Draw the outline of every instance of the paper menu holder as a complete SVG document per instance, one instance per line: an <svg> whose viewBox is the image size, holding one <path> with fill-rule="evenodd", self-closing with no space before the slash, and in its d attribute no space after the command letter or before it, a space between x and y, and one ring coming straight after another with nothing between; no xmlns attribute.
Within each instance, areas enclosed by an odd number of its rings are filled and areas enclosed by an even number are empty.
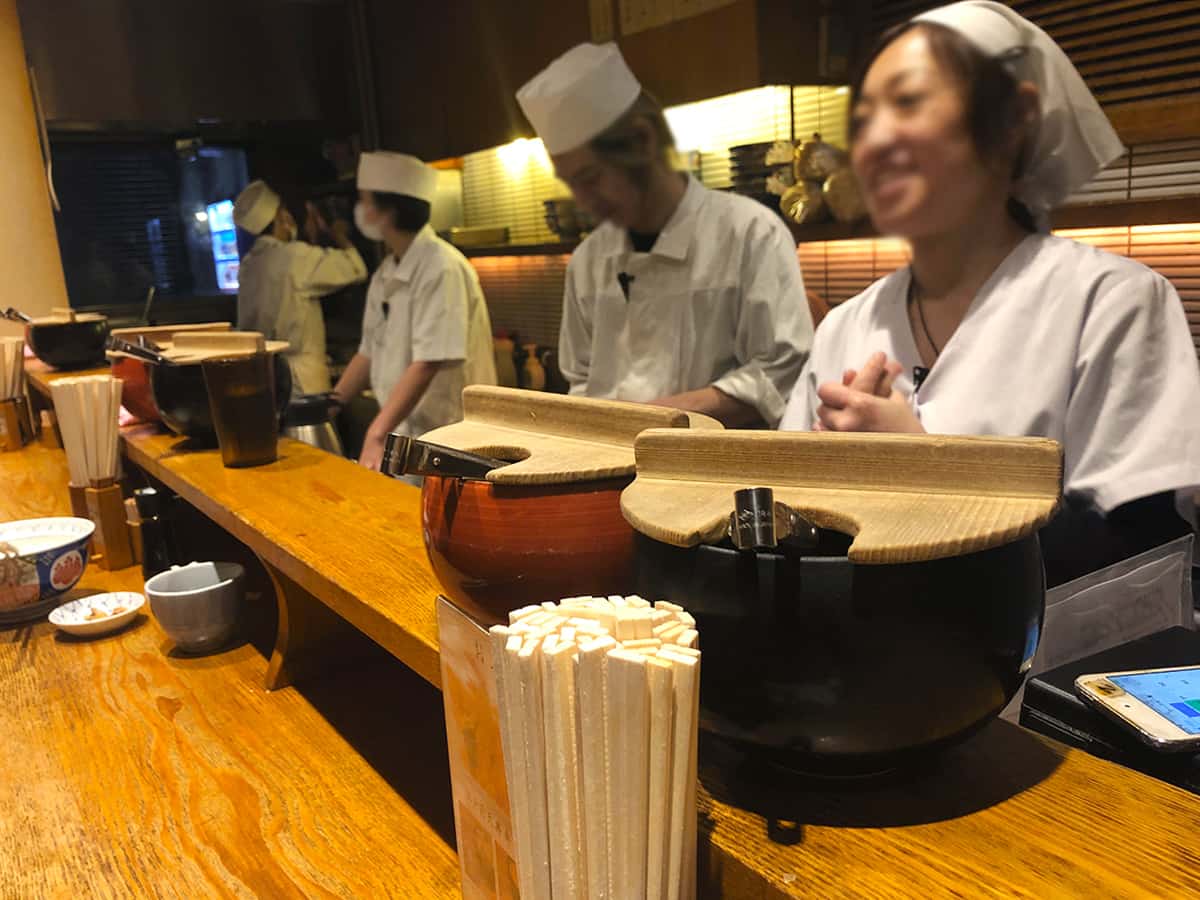
<svg viewBox="0 0 1200 900"><path fill-rule="evenodd" d="M464 897L481 897L514 900L520 896L504 762L490 637L486 626L446 598L438 596L437 607L442 684L456 833Z"/></svg>

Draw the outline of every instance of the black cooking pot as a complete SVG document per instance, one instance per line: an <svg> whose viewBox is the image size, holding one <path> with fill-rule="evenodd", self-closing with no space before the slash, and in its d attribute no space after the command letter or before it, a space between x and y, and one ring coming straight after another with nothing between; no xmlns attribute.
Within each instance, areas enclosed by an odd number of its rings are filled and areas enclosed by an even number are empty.
<svg viewBox="0 0 1200 900"><path fill-rule="evenodd" d="M100 314L80 313L72 321L65 318L46 318L34 319L26 325L26 340L36 356L48 365L61 370L77 369L103 365L105 361L105 342L109 332L108 318Z"/></svg>
<svg viewBox="0 0 1200 900"><path fill-rule="evenodd" d="M683 604L697 619L703 655L701 687L701 727L795 770L823 774L859 774L884 771L963 738L998 714L1019 688L1038 641L1044 608L1044 575L1037 535L990 550L930 562L896 565L857 565L845 557L850 538L821 529L815 551L738 551L732 545L679 548L636 535L636 581L639 594Z"/></svg>
<svg viewBox="0 0 1200 900"><path fill-rule="evenodd" d="M196 362L171 365L148 365L151 389L155 405L164 424L176 434L187 437L197 446L213 447L218 445L212 419L202 365ZM277 412L282 415L287 406L291 391L292 381L290 368L282 354L273 353L274 385Z"/></svg>

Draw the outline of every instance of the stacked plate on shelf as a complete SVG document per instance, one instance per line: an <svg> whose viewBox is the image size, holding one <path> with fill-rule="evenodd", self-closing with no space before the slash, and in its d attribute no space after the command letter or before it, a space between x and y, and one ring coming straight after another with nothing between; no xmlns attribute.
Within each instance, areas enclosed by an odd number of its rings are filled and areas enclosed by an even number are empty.
<svg viewBox="0 0 1200 900"><path fill-rule="evenodd" d="M794 144L789 140L769 142L762 142L731 147L729 151L732 188L734 192L753 198L777 210L780 196L795 183L792 163L794 155Z"/></svg>

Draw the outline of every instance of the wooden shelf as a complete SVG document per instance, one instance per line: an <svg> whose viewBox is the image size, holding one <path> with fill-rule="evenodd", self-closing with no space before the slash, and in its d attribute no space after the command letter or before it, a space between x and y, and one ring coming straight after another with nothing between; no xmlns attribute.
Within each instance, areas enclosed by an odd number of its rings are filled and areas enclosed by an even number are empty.
<svg viewBox="0 0 1200 900"><path fill-rule="evenodd" d="M1200 197L1193 196L1086 204L1065 207L1057 211L1052 217L1052 224L1055 229L1194 223L1200 221Z"/></svg>
<svg viewBox="0 0 1200 900"><path fill-rule="evenodd" d="M572 253L579 245L580 241L540 244L513 244L459 248L464 255L469 258L481 257L563 255Z"/></svg>
<svg viewBox="0 0 1200 900"><path fill-rule="evenodd" d="M1063 207L1053 215L1053 228L1077 228L1186 223L1200 221L1200 197L1173 197L1141 200L1108 202ZM797 243L804 243L879 238L879 234L868 219L852 224L833 222L802 226L785 220ZM572 253L580 244L566 242L557 244L512 245L460 248L466 257L559 255Z"/></svg>
<svg viewBox="0 0 1200 900"><path fill-rule="evenodd" d="M1052 228L1120 227L1125 226L1188 223L1200 221L1200 197L1190 196L1072 205L1057 210L1052 217ZM864 239L881 237L868 219L854 224L832 223L804 226L788 223L798 243Z"/></svg>
<svg viewBox="0 0 1200 900"><path fill-rule="evenodd" d="M784 218L798 244L817 242L875 238L880 236L868 219L855 223L830 222L811 225L799 225Z"/></svg>

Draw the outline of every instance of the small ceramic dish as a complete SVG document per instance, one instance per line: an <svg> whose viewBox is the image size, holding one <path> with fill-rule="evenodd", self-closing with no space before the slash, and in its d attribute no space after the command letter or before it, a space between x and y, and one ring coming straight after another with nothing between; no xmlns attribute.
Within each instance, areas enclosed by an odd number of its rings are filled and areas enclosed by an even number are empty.
<svg viewBox="0 0 1200 900"><path fill-rule="evenodd" d="M145 603L145 598L142 594L133 592L115 592L94 595L78 599L59 606L50 613L48 621L68 633L81 636L93 636L108 633L122 628L134 618Z"/></svg>

